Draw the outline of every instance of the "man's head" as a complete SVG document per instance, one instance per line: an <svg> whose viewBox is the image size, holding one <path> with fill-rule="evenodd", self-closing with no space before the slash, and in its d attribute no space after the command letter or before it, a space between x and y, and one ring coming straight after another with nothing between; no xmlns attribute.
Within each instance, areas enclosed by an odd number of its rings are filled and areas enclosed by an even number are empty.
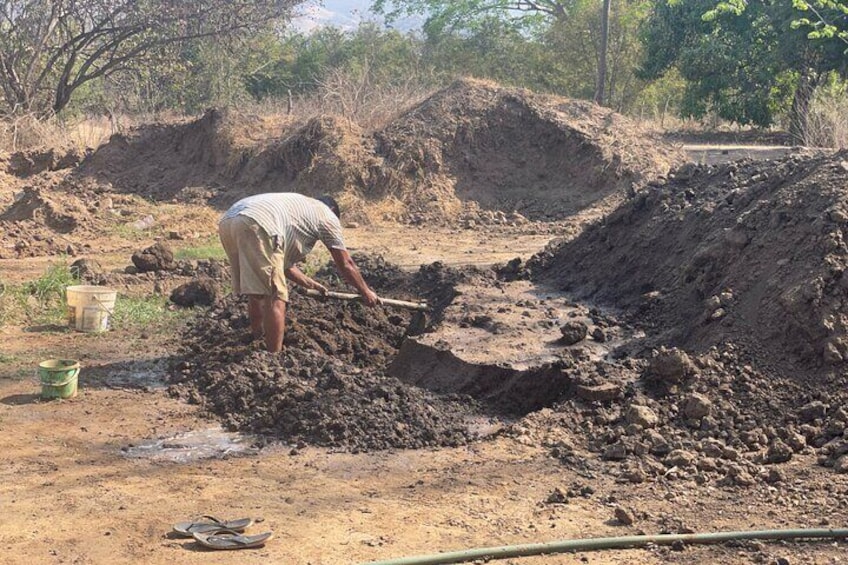
<svg viewBox="0 0 848 565"><path fill-rule="evenodd" d="M316 200L320 201L330 208L337 218L340 218L340 209L338 204L336 200L332 197L328 195L322 195L316 198Z"/></svg>

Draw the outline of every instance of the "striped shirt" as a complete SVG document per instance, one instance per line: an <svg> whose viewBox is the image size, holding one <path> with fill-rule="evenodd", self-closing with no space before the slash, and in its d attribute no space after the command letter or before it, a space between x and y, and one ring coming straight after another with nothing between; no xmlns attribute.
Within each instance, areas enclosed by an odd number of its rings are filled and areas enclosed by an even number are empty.
<svg viewBox="0 0 848 565"><path fill-rule="evenodd" d="M288 268L300 262L312 249L319 239L329 249L345 249L340 221L328 206L318 200L296 193L268 193L251 196L238 201L223 215L222 220L241 215L251 218L275 241L274 246L284 251L284 268Z"/></svg>

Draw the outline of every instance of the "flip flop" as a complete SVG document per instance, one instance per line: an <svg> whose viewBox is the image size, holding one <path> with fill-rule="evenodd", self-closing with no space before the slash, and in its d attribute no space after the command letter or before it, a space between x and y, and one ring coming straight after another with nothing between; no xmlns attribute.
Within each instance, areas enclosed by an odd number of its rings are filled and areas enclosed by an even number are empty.
<svg viewBox="0 0 848 565"><path fill-rule="evenodd" d="M184 537L191 537L196 533L205 533L207 534L225 530L241 532L253 523L253 519L247 518L227 521L219 519L213 516L205 515L194 521L188 522L181 522L173 525L173 532Z"/></svg>
<svg viewBox="0 0 848 565"><path fill-rule="evenodd" d="M228 530L222 530L214 533L195 533L193 536L196 541L203 546L211 549L220 550L231 550L253 548L262 546L273 537L273 532L267 532L255 535L246 535L236 531Z"/></svg>

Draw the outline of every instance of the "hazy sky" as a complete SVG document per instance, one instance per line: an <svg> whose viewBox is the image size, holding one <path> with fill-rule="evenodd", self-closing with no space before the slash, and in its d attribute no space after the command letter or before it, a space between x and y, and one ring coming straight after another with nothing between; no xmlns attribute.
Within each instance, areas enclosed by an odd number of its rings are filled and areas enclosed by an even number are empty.
<svg viewBox="0 0 848 565"><path fill-rule="evenodd" d="M322 0L324 1L311 0L299 8L303 16L296 19L294 23L299 29L306 31L322 25L332 25L343 28L355 28L361 20L375 19L374 15L369 11L371 0Z"/></svg>
<svg viewBox="0 0 848 565"><path fill-rule="evenodd" d="M331 25L344 29L355 29L361 21L372 20L378 20L377 16L369 10L373 0L313 0L309 0L298 8L302 16L294 20L295 27L302 31L308 31L323 25ZM408 30L420 27L420 20L416 18L398 20L393 27L404 30Z"/></svg>

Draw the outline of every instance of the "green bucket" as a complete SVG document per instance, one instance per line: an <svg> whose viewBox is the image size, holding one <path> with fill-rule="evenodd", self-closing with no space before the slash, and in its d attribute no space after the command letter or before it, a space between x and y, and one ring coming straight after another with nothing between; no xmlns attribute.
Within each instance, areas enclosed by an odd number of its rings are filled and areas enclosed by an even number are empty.
<svg viewBox="0 0 848 565"><path fill-rule="evenodd" d="M79 362L75 360L51 359L39 363L38 373L42 387L41 397L45 399L51 399L58 398L65 399L74 397L77 393L78 377L80 366Z"/></svg>

